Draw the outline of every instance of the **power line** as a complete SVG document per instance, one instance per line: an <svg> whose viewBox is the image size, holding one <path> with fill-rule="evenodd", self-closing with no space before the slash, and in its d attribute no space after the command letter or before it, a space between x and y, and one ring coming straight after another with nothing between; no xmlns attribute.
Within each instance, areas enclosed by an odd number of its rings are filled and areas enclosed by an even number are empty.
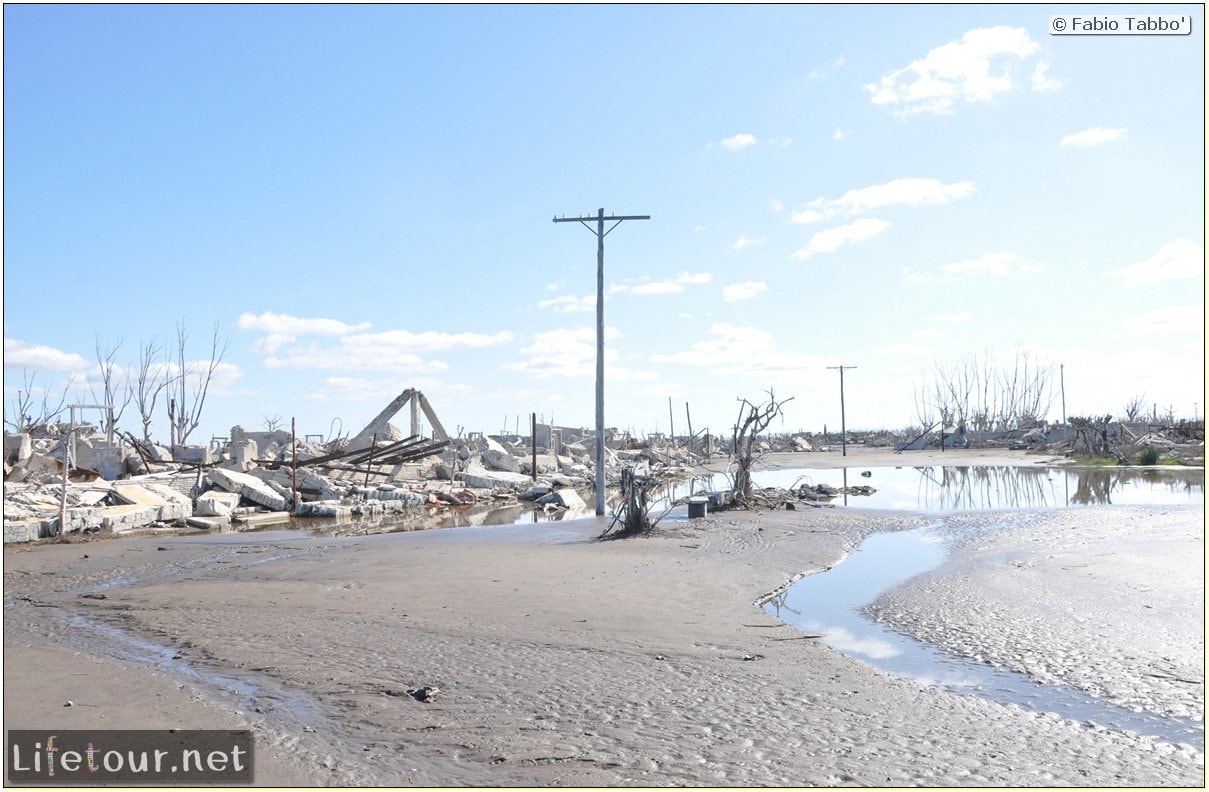
<svg viewBox="0 0 1209 792"><path fill-rule="evenodd" d="M578 222L597 236L597 299L596 308L597 330L596 391L596 440L595 503L596 516L605 515L605 469L604 408L604 328L603 313L604 291L604 237L625 220L650 220L650 215L617 217L614 212L609 218L605 217L604 208L599 208L595 218L595 229L587 222L593 219L591 215L586 218L582 215L575 218L554 216L553 223ZM604 227L606 218L612 223L607 232Z"/></svg>

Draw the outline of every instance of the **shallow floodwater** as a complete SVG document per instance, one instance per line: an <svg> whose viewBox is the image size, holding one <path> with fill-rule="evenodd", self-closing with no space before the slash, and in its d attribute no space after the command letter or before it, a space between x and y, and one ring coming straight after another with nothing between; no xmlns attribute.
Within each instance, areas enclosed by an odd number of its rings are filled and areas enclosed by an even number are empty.
<svg viewBox="0 0 1209 792"><path fill-rule="evenodd" d="M1018 466L906 466L811 470L804 469L761 471L752 476L757 486L791 488L801 484L826 484L837 489L862 484L875 488L874 494L837 496L829 503L867 508L917 511L931 513L1049 508L1089 505L1122 504L1190 505L1204 503L1204 473L1203 469L1022 467Z"/></svg>
<svg viewBox="0 0 1209 792"><path fill-rule="evenodd" d="M976 695L998 702L1116 729L1125 729L1179 743L1202 744L1204 736L1203 723L1151 713L1139 713L1117 707L1074 688L1036 683L1023 675L999 669L972 659L952 656L896 632L862 615L861 609L890 587L941 564L946 554L941 520L932 526L908 531L877 533L865 540L848 558L831 570L803 578L763 606L766 612L810 634L821 635L823 641L836 650L897 675L955 692Z"/></svg>

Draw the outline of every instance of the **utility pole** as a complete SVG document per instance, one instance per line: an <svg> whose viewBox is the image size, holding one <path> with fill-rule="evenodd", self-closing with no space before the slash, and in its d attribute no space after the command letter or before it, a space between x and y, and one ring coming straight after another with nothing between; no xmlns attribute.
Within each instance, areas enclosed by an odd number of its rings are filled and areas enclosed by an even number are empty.
<svg viewBox="0 0 1209 792"><path fill-rule="evenodd" d="M841 365L834 367L826 367L831 370L839 369L840 375L841 409L841 426L842 448L842 456L846 456L846 425L844 395L844 373L845 369L855 369L855 366L845 366Z"/></svg>
<svg viewBox="0 0 1209 792"><path fill-rule="evenodd" d="M597 213L595 230L587 221L592 217L584 218L581 214L578 218L554 217L552 222L578 222L597 236L597 298L596 309L597 331L596 391L596 434L595 509L597 517L605 515L605 487L604 462L605 458L604 419L604 322L603 318L604 286L604 237L625 220L650 220L650 215L617 217L615 213L608 218L612 224L606 232L604 208L600 208Z"/></svg>
<svg viewBox="0 0 1209 792"><path fill-rule="evenodd" d="M1064 364L1060 364L1060 387L1061 393L1062 415L1063 424L1067 423L1066 422L1065 387L1064 386Z"/></svg>

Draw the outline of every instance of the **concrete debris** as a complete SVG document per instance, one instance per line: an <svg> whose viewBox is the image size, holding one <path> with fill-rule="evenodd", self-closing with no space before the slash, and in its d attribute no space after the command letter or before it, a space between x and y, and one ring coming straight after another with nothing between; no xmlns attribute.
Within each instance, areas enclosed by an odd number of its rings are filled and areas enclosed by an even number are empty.
<svg viewBox="0 0 1209 792"><path fill-rule="evenodd" d="M584 496L594 485L596 435L585 429L537 424L534 438L506 433L449 438L421 392L407 389L353 439L338 437L325 443L310 435L293 443L290 431L255 432L232 426L229 438L215 438L211 444L169 448L122 433L111 439L91 425L37 427L4 436L4 542L29 542L67 534L120 533L171 525L218 531L289 522L294 518L409 518L474 507L458 524L476 524L493 508L516 509L520 504L569 516L588 512ZM1005 432L978 432L957 425L895 432L796 432L763 436L757 441L761 452L816 453L839 449L840 445L916 449L946 446L1025 448L1052 453L1073 452L1075 433L1069 425L1040 422ZM611 429L605 436L605 482L616 487L627 468L638 478L688 478L699 464L730 456L732 439L704 433L670 438L655 434L640 439ZM1117 456L1134 464L1204 464L1203 422L1162 423L1139 421L1106 424L1105 435ZM819 506L842 494L861 495L875 491L867 486L836 487L804 485L767 494L783 506L791 501ZM410 404L410 435L390 424L387 419ZM710 513L728 507L726 494L712 493L707 506ZM71 460L64 500L63 463ZM421 415L427 418L433 432L422 435Z"/></svg>

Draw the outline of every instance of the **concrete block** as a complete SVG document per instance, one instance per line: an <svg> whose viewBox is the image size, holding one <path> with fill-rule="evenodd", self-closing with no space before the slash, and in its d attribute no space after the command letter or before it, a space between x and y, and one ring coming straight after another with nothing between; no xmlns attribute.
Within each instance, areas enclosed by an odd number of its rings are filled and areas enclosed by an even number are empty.
<svg viewBox="0 0 1209 792"><path fill-rule="evenodd" d="M214 468L208 474L209 479L216 485L229 492L234 492L258 504L275 511L285 511L289 508L287 500L258 478L241 472L218 468Z"/></svg>
<svg viewBox="0 0 1209 792"><path fill-rule="evenodd" d="M3 524L3 540L4 544L30 542L50 536L50 526L49 521L35 519L13 520L4 519Z"/></svg>
<svg viewBox="0 0 1209 792"><path fill-rule="evenodd" d="M124 503L152 508L156 511L155 521L172 521L190 516L193 510L191 503L166 498L140 485L127 482L121 482L113 484L112 491L116 498Z"/></svg>
<svg viewBox="0 0 1209 792"><path fill-rule="evenodd" d="M532 482L531 477L522 474L499 471L489 471L480 465L470 463L466 470L456 475L464 485L472 488L491 489L498 487L515 490L526 489Z"/></svg>
<svg viewBox="0 0 1209 792"><path fill-rule="evenodd" d="M233 511L238 505L240 498L240 494L215 490L211 490L198 497L196 507L193 511L194 516L216 517L224 516L229 518Z"/></svg>
<svg viewBox="0 0 1209 792"><path fill-rule="evenodd" d="M559 504L569 509L577 509L581 510L586 509L586 504L575 490L567 488L558 490L554 493L558 498Z"/></svg>
<svg viewBox="0 0 1209 792"><path fill-rule="evenodd" d="M250 438L237 441L232 441L229 445L230 460L237 471L247 471L255 466L258 450L257 442Z"/></svg>
<svg viewBox="0 0 1209 792"><path fill-rule="evenodd" d="M30 459L33 453L32 442L29 433L10 434L6 433L4 437L4 463L11 466L22 465Z"/></svg>
<svg viewBox="0 0 1209 792"><path fill-rule="evenodd" d="M521 472L522 464L521 460L507 452L501 449L490 449L482 453L484 463L489 469L500 471L515 473Z"/></svg>
<svg viewBox="0 0 1209 792"><path fill-rule="evenodd" d="M101 514L101 529L117 533L123 532L151 525L157 521L157 508L129 503L117 506L104 507L98 510Z"/></svg>

